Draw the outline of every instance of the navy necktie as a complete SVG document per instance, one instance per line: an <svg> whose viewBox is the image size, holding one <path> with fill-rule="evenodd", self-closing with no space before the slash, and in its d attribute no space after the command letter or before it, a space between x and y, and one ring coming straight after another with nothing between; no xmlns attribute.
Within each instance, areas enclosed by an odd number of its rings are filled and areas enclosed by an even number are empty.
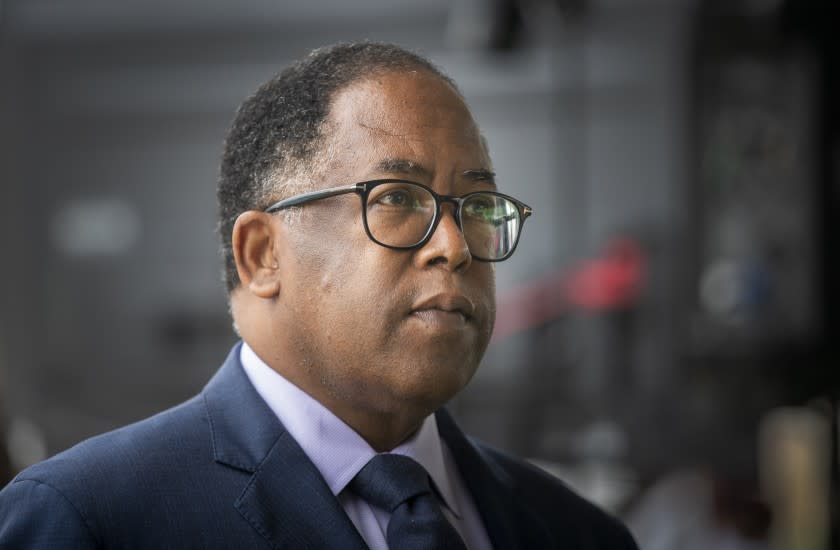
<svg viewBox="0 0 840 550"><path fill-rule="evenodd" d="M370 504L390 512L391 516L388 524L386 540L390 550L466 550L466 546L455 529L444 516L432 492L427 472L419 463L408 457L395 454L378 454L369 461L350 483L349 488Z"/></svg>

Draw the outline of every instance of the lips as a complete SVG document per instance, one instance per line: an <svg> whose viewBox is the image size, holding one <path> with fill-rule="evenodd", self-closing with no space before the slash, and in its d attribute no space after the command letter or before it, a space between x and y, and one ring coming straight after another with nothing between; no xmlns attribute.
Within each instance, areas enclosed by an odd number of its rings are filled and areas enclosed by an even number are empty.
<svg viewBox="0 0 840 550"><path fill-rule="evenodd" d="M445 328L458 328L463 326L472 319L475 312L475 305L463 295L455 293L440 293L419 301L412 307L410 315L421 320L429 325Z"/></svg>

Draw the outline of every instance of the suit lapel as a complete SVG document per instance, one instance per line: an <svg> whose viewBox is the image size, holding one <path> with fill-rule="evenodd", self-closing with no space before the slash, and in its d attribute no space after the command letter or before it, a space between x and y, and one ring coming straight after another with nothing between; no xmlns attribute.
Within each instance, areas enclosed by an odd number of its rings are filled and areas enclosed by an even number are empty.
<svg viewBox="0 0 840 550"><path fill-rule="evenodd" d="M366 549L365 543L318 471L252 386L239 361L239 346L235 346L221 369L208 384L203 393L213 440L214 458L218 463L253 474L234 505L242 516L275 548L325 549L329 548Z"/></svg>
<svg viewBox="0 0 840 550"><path fill-rule="evenodd" d="M517 499L515 481L493 462L484 455L460 430L446 410L441 409L436 414L440 435L451 451L456 462L461 476L470 492L483 520L485 529L495 549L548 548L554 544L546 526L521 505Z"/></svg>
<svg viewBox="0 0 840 550"><path fill-rule="evenodd" d="M288 432L284 432L257 471L235 505L242 515L267 539L277 547L324 549L332 548L367 549L365 543L318 471Z"/></svg>

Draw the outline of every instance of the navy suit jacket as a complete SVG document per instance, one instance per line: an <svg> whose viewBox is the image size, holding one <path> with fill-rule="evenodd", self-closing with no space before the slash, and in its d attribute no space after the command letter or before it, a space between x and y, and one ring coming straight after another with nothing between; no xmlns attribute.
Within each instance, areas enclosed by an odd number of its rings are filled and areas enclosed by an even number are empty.
<svg viewBox="0 0 840 550"><path fill-rule="evenodd" d="M176 549L197 548L363 549L367 546L313 464L254 389L240 365L238 345L200 394L176 407L148 419L86 441L20 473L0 494L0 549L119 548ZM444 410L437 414L439 432L451 450L476 503L495 548L633 549L635 545L623 525L571 492L556 479L523 462L467 439Z"/></svg>

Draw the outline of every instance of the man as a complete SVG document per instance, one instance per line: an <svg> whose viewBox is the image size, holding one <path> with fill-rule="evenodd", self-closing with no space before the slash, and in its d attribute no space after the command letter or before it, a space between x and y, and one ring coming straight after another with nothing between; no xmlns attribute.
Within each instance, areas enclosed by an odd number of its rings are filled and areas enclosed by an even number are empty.
<svg viewBox="0 0 840 550"><path fill-rule="evenodd" d="M427 61L392 45L362 43L317 50L267 83L241 106L227 139L219 188L222 240L232 317L242 340L204 390L192 400L145 421L90 440L22 473L0 493L0 544L15 548L497 548L635 548L625 528L539 470L465 438L441 406L471 380L490 338L495 313L493 263L512 255L529 207L497 192L488 151L456 86Z"/></svg>

